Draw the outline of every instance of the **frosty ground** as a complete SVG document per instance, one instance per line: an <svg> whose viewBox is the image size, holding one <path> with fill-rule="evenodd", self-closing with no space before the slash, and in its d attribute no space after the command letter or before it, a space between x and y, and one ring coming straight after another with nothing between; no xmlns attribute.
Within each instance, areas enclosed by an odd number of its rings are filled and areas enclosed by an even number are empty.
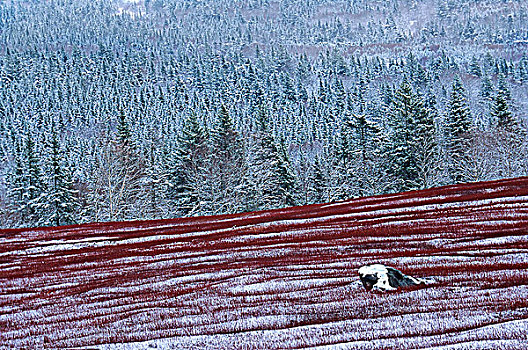
<svg viewBox="0 0 528 350"><path fill-rule="evenodd" d="M345 348L349 349L452 348L518 349L526 347L528 323L528 177L510 180L470 184L359 199L327 205L317 205L243 214L158 221L105 223L55 228L6 230L0 232L0 348L175 348L229 349L242 348ZM366 292L359 282L356 269L372 262L393 266L412 276L434 280L432 284L389 293Z"/></svg>

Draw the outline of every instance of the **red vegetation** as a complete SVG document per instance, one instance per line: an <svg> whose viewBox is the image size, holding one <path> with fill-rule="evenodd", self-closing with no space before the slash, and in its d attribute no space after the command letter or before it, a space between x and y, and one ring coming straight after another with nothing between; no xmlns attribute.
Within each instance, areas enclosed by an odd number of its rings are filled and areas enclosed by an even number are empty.
<svg viewBox="0 0 528 350"><path fill-rule="evenodd" d="M222 216L136 222L100 223L66 227L8 230L0 231L0 346L23 348L62 348L170 338L176 348L196 347L237 348L298 348L336 344L365 349L414 348L462 343L493 348L515 348L527 341L528 306L528 177L510 180L462 185L352 200L346 202ZM432 279L428 285L385 294L368 293L360 286L356 270L362 265L377 262L393 266L412 276Z"/></svg>

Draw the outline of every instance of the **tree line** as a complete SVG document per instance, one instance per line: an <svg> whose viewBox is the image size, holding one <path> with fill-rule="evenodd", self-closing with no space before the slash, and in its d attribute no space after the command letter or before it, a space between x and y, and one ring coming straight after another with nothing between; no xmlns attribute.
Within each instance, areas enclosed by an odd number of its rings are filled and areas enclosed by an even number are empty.
<svg viewBox="0 0 528 350"><path fill-rule="evenodd" d="M522 40L526 35L524 2L514 2L515 16L474 13L474 1L443 1L432 16L422 21L422 30L407 33L398 21L409 16L413 2L391 1L372 7L368 1L341 2L303 1L278 8L264 1L246 1L240 11L228 16L231 2L147 1L134 4L123 2L53 1L26 6L15 2L0 5L0 154L1 158L0 211L1 227L52 226L95 221L116 221L230 213L343 200L355 197L403 191L455 183L520 176L527 174L526 103L528 64ZM367 11L368 25L348 21L345 16ZM337 15L330 21L322 21L331 5L342 8L343 19ZM457 12L466 7L473 18L463 26L464 33L456 32L465 17ZM297 22L286 15L291 12L306 14ZM491 32L491 23L501 27Z"/></svg>

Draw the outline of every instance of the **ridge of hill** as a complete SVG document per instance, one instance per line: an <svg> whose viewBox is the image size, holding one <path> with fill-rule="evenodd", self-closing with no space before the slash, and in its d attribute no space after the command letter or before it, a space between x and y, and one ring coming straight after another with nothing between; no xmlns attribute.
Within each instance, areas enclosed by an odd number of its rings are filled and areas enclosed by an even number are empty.
<svg viewBox="0 0 528 350"><path fill-rule="evenodd" d="M528 178L513 179L460 185L350 200L343 202L230 215L151 221L88 224L64 227L5 230L0 231L0 347L35 348L96 347L105 348L301 348L330 346L363 349L382 349L444 347L457 344L482 348L511 349L522 348L528 339ZM366 292L359 283L357 268L369 263L381 263L393 266L413 276L435 280L432 284L385 294Z"/></svg>

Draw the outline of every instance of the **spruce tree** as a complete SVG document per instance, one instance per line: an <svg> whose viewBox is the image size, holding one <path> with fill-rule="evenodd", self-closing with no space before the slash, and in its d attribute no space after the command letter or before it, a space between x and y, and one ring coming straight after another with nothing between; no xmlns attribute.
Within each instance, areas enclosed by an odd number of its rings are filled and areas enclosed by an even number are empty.
<svg viewBox="0 0 528 350"><path fill-rule="evenodd" d="M333 168L331 173L330 200L343 200L351 197L352 195L351 191L352 181L351 175L353 172L354 148L353 141L354 137L349 114L341 123L339 134L334 138L332 155L333 163Z"/></svg>
<svg viewBox="0 0 528 350"><path fill-rule="evenodd" d="M46 192L46 185L43 179L40 154L33 140L32 136L28 133L26 141L25 157L26 165L26 174L24 199L24 203L23 216L29 225L27 226L34 226L39 224L43 215L44 203L44 196Z"/></svg>
<svg viewBox="0 0 528 350"><path fill-rule="evenodd" d="M510 110L511 93L508 88L505 80L502 74L499 78L497 91L493 99L493 103L491 108L491 112L492 122L499 128L506 131L511 132L516 132L520 131L520 126L518 122L515 118Z"/></svg>
<svg viewBox="0 0 528 350"><path fill-rule="evenodd" d="M334 84L334 92L335 96L334 103L334 114L337 116L341 116L344 111L346 106L347 100L347 94L344 87L343 82L339 79L336 78Z"/></svg>
<svg viewBox="0 0 528 350"><path fill-rule="evenodd" d="M47 174L47 192L45 198L45 207L43 213L45 216L40 220L44 225L51 226L56 226L73 224L77 222L77 211L79 206L77 196L78 191L74 189L71 172L64 163L63 153L60 146L57 133L53 124L51 134L51 139L48 145Z"/></svg>
<svg viewBox="0 0 528 350"><path fill-rule="evenodd" d="M310 170L310 174L308 178L308 182L307 197L308 199L306 204L319 203L324 203L329 201L327 190L327 176L324 170L323 166L323 162L320 156L317 156L314 161Z"/></svg>
<svg viewBox="0 0 528 350"><path fill-rule="evenodd" d="M282 93L284 97L285 100L291 101L295 101L296 97L296 93L293 82L291 78L288 73L282 72L280 75L281 82L282 88Z"/></svg>
<svg viewBox="0 0 528 350"><path fill-rule="evenodd" d="M459 183L465 180L463 173L464 164L467 162L467 153L469 146L472 128L472 118L467 103L466 92L459 77L456 76L453 83L446 122L445 128L446 134L446 145L450 158L449 171L452 179L455 183Z"/></svg>
<svg viewBox="0 0 528 350"><path fill-rule="evenodd" d="M482 76L482 80L480 90L480 101L483 106L483 110L487 111L486 112L486 117L489 117L492 103L493 99L493 86L490 79L488 75L487 74Z"/></svg>
<svg viewBox="0 0 528 350"><path fill-rule="evenodd" d="M473 56L469 67L469 72L474 75L480 77L482 73L479 60L475 57L477 56Z"/></svg>
<svg viewBox="0 0 528 350"><path fill-rule="evenodd" d="M121 218L127 220L140 218L144 209L147 194L144 187L145 180L145 162L143 158L140 154L132 134L130 126L132 122L122 109L118 115L118 125L117 132L112 143L112 150L115 154L117 170L119 171L118 183L121 187L118 195L123 197L119 204L121 213Z"/></svg>
<svg viewBox="0 0 528 350"><path fill-rule="evenodd" d="M269 209L295 205L296 201L295 184L295 178L291 170L288 156L285 147L277 144L269 129L269 121L267 112L264 107L261 107L259 113L257 138L254 152L251 156L251 160L249 164L250 184L250 188L247 195L255 200L248 198L248 202L254 202L253 209Z"/></svg>
<svg viewBox="0 0 528 350"><path fill-rule="evenodd" d="M200 199L199 186L203 178L204 163L207 157L207 139L206 132L200 124L194 111L190 111L182 126L181 131L177 138L176 149L173 150L173 162L172 173L169 180L171 184L169 196L175 207L175 211L179 215L187 216L199 213L201 201Z"/></svg>
<svg viewBox="0 0 528 350"><path fill-rule="evenodd" d="M498 92L501 92L507 102L510 103L512 102L512 98L510 89L509 88L508 83L504 74L499 74L497 84L498 84L497 89Z"/></svg>
<svg viewBox="0 0 528 350"><path fill-rule="evenodd" d="M519 176L526 171L526 129L521 126L520 122L516 119L511 110L511 95L504 78L501 74L499 78L497 92L494 97L491 112L491 116L494 127L492 131L494 143L494 154L497 160L496 168L497 176L503 178Z"/></svg>
<svg viewBox="0 0 528 350"><path fill-rule="evenodd" d="M373 121L364 113L357 113L352 116L349 122L350 127L352 131L351 136L351 144L355 161L354 161L352 181L353 181L353 194L359 196L364 196L378 194L383 187L384 177L382 162L384 158L380 151L381 146L384 142L381 129L377 123Z"/></svg>
<svg viewBox="0 0 528 350"><path fill-rule="evenodd" d="M372 159L373 154L375 151L377 146L379 146L376 142L380 132L381 131L378 124L368 119L366 115L362 113L358 113L353 115L349 123L350 127L354 130L353 135L353 146L357 155L359 153L360 157L363 162Z"/></svg>
<svg viewBox="0 0 528 350"><path fill-rule="evenodd" d="M138 219L143 217L143 211L145 207L146 195L144 186L145 176L145 165L138 153L130 130L128 119L122 109L117 116L117 131L108 129L99 136L94 157L94 166L90 174L89 184L90 188L88 204L84 211L83 216L91 217L96 221L118 221Z"/></svg>
<svg viewBox="0 0 528 350"><path fill-rule="evenodd" d="M15 141L15 150L14 154L13 165L7 177L7 184L8 188L7 193L8 205L7 207L10 213L8 219L12 226L18 227L23 225L22 218L24 205L25 181L25 165L23 161L23 154L21 148L20 142Z"/></svg>
<svg viewBox="0 0 528 350"><path fill-rule="evenodd" d="M276 170L278 179L279 191L281 198L281 206L285 207L290 206L294 206L297 202L297 182L295 176L293 172L291 162L288 153L284 136L282 135L280 139L279 148L279 159Z"/></svg>
<svg viewBox="0 0 528 350"><path fill-rule="evenodd" d="M131 137L130 127L129 127L125 113L123 108L121 106L118 113L117 135L118 143L122 149L128 149L133 147Z"/></svg>
<svg viewBox="0 0 528 350"><path fill-rule="evenodd" d="M392 127L392 131L387 153L388 157L388 171L393 177L395 182L392 188L395 191L402 191L412 189L416 187L415 182L418 176L416 160L413 156L413 152L412 135L414 131L414 127L415 97L410 85L404 81L394 95L391 106L390 122Z"/></svg>
<svg viewBox="0 0 528 350"><path fill-rule="evenodd" d="M439 151L436 139L436 132L434 120L434 110L427 106L423 95L416 94L414 128L415 131L412 135L412 141L418 172L418 177L416 183L417 188L422 189L431 187L438 182L438 174L441 168L439 161Z"/></svg>
<svg viewBox="0 0 528 350"><path fill-rule="evenodd" d="M391 187L393 191L403 191L427 187L428 178L435 166L437 147L435 139L435 133L434 122L430 112L425 108L423 98L413 92L410 86L405 80L396 92L392 101L391 116L392 130L387 150L387 172L392 175L394 183Z"/></svg>
<svg viewBox="0 0 528 350"><path fill-rule="evenodd" d="M245 174L244 149L243 143L238 133L234 128L233 121L226 107L222 103L218 113L216 124L211 133L211 144L210 161L207 166L209 174L207 180L210 184L208 187L210 191L209 200L212 213L218 214L223 213L231 213L243 210L244 206L243 202L244 192L242 184L242 180Z"/></svg>
<svg viewBox="0 0 528 350"><path fill-rule="evenodd" d="M146 192L145 201L146 199L146 207L144 210L144 218L153 219L164 217L164 196L165 188L164 175L165 159L163 156L163 148L155 140L151 140L145 152L145 171L143 183L143 186Z"/></svg>

